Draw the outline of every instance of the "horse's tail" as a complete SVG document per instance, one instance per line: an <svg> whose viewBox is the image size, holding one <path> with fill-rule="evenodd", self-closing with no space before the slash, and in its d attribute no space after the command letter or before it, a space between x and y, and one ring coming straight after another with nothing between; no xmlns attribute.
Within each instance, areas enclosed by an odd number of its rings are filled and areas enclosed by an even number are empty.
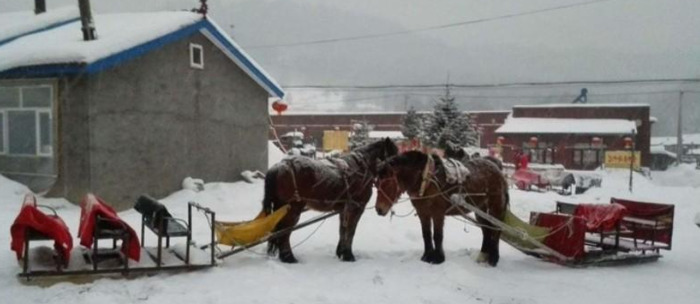
<svg viewBox="0 0 700 304"><path fill-rule="evenodd" d="M277 193L277 181L279 173L279 167L272 167L267 173L265 177L264 192L264 197L262 203L262 212L267 215L271 214L275 208L276 204L279 200ZM268 241L268 246L267 251L268 255L274 255L278 252L279 246L277 238L273 238ZM276 232L277 227L273 228Z"/></svg>
<svg viewBox="0 0 700 304"><path fill-rule="evenodd" d="M271 214L274 208L275 203L278 199L276 194L277 188L277 179L279 172L278 168L272 167L267 173L265 177L264 192L264 197L262 203L263 212L267 215Z"/></svg>

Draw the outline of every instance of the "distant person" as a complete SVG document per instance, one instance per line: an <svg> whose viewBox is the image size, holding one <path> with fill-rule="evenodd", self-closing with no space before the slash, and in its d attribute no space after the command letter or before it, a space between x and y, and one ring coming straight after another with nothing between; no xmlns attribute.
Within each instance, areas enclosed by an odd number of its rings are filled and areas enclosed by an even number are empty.
<svg viewBox="0 0 700 304"><path fill-rule="evenodd" d="M582 88L580 92L580 95L574 99L572 103L587 103L587 95L588 91L587 88Z"/></svg>

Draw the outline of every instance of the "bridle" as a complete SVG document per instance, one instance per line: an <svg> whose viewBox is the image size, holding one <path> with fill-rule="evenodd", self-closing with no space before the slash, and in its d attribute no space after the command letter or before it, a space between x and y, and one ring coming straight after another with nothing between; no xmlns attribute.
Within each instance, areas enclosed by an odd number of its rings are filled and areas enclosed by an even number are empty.
<svg viewBox="0 0 700 304"><path fill-rule="evenodd" d="M393 172L392 173L390 178L381 178L381 180L378 176L375 182L375 186L377 190L378 195L380 195L384 198L385 198L393 204L395 200L399 199L397 198L393 199L384 191L380 185L388 181L393 181L398 189L399 191L397 192L401 193L401 187L396 174L397 173Z"/></svg>

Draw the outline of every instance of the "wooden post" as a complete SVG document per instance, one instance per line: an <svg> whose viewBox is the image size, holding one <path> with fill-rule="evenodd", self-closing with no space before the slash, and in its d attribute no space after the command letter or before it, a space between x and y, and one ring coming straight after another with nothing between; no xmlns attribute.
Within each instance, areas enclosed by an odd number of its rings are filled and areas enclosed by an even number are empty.
<svg viewBox="0 0 700 304"><path fill-rule="evenodd" d="M683 142L682 135L682 103L684 92L685 91L680 91L679 96L678 107L677 130L677 145L676 150L677 162L680 164L683 152L683 147L682 149Z"/></svg>

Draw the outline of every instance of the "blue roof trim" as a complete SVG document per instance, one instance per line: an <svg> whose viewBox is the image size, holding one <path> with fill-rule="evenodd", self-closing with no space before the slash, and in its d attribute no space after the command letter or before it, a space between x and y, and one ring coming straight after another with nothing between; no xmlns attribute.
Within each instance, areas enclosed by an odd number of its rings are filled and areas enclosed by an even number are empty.
<svg viewBox="0 0 700 304"><path fill-rule="evenodd" d="M274 83L265 75L252 63L248 57L244 55L241 51L228 41L224 35L212 24L208 21L205 20L204 28L206 29L240 61L245 67L271 91L275 97L283 98L285 94L283 90Z"/></svg>
<svg viewBox="0 0 700 304"><path fill-rule="evenodd" d="M51 77L59 75L77 74L85 70L85 64L52 64L50 65L28 66L16 68L0 72L0 79L27 78L34 78Z"/></svg>
<svg viewBox="0 0 700 304"><path fill-rule="evenodd" d="M0 41L0 46L7 43L19 38L29 35L49 30L68 24L79 20L79 16L71 19L55 23L42 28L41 28L31 31L17 35L11 37L4 40Z"/></svg>

